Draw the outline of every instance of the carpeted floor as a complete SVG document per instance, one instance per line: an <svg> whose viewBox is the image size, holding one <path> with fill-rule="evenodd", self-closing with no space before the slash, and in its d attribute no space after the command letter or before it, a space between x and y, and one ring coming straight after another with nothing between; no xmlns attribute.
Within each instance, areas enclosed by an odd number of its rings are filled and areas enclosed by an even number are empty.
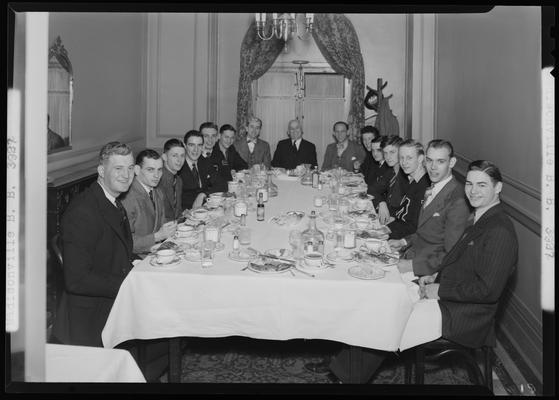
<svg viewBox="0 0 559 400"><path fill-rule="evenodd" d="M331 383L325 374L317 374L307 371L304 367L305 363L318 361L337 352L339 345L333 342L313 340L268 341L237 337L228 338L200 339L189 339L182 361L181 381L195 383L297 383L326 384ZM452 363L444 368L434 370L432 366L426 365L425 384L469 385L473 384L466 370L459 365ZM404 384L404 358L395 353L388 357L371 380L370 384Z"/></svg>

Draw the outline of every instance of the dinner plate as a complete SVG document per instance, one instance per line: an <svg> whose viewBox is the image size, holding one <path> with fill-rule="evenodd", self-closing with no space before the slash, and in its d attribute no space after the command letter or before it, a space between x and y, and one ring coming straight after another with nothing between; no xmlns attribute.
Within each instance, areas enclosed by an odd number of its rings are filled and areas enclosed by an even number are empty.
<svg viewBox="0 0 559 400"><path fill-rule="evenodd" d="M332 252L331 252L326 255L326 259L329 261L334 262L349 262L354 260L354 255L353 251L345 250L336 250Z"/></svg>
<svg viewBox="0 0 559 400"><path fill-rule="evenodd" d="M192 250L186 250L184 253L184 259L188 261L195 262L200 262L201 260L201 258L200 251L190 249Z"/></svg>
<svg viewBox="0 0 559 400"><path fill-rule="evenodd" d="M382 269L365 265L355 265L348 268L348 274L355 278L367 280L374 280L383 278L385 276L385 272Z"/></svg>
<svg viewBox="0 0 559 400"><path fill-rule="evenodd" d="M228 258L229 258L234 261L243 262L247 262L255 259L258 257L258 253L253 250L246 248L248 249L240 249L236 254L232 251L228 253Z"/></svg>
<svg viewBox="0 0 559 400"><path fill-rule="evenodd" d="M302 260L297 264L296 269L301 270L301 271L313 274L319 272L317 273L323 272L333 267L326 263L322 262L320 266L311 266L307 264Z"/></svg>
<svg viewBox="0 0 559 400"><path fill-rule="evenodd" d="M179 265L182 259L178 256L176 256L171 262L167 263L160 263L155 255L153 255L150 260L149 262L151 266L158 268L166 268L175 267Z"/></svg>
<svg viewBox="0 0 559 400"><path fill-rule="evenodd" d="M285 263L283 262L266 259L265 261L260 258L254 261L248 262L248 269L254 272L261 273L272 274L283 273L294 267L294 264Z"/></svg>

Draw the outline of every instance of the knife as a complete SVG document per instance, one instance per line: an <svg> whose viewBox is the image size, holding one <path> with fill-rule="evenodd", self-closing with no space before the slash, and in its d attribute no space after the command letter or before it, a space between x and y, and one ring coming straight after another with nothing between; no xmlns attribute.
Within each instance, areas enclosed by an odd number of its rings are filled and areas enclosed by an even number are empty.
<svg viewBox="0 0 559 400"><path fill-rule="evenodd" d="M294 260L292 260L278 257L274 255L263 254L262 256L268 258L274 259L280 261L286 262L289 263L294 264L297 262Z"/></svg>

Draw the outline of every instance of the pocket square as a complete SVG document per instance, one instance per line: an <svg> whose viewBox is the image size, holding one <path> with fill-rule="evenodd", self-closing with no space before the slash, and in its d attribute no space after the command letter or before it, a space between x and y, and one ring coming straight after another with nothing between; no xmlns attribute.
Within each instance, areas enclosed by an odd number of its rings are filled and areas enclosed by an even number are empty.
<svg viewBox="0 0 559 400"><path fill-rule="evenodd" d="M468 244L468 246L470 246L474 245L474 242L472 241L471 240Z"/></svg>
<svg viewBox="0 0 559 400"><path fill-rule="evenodd" d="M436 211L433 215L433 217L440 217L440 214L437 212Z"/></svg>

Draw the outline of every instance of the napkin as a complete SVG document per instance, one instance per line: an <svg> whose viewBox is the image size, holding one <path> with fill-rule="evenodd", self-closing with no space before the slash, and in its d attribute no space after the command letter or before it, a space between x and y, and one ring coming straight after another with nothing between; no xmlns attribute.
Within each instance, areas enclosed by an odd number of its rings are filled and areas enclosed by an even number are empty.
<svg viewBox="0 0 559 400"><path fill-rule="evenodd" d="M407 287L408 294L413 303L417 303L420 299L419 292L419 285L411 281L419 277L417 277L412 273L414 272L406 272L402 274L401 273L402 280L406 283Z"/></svg>

